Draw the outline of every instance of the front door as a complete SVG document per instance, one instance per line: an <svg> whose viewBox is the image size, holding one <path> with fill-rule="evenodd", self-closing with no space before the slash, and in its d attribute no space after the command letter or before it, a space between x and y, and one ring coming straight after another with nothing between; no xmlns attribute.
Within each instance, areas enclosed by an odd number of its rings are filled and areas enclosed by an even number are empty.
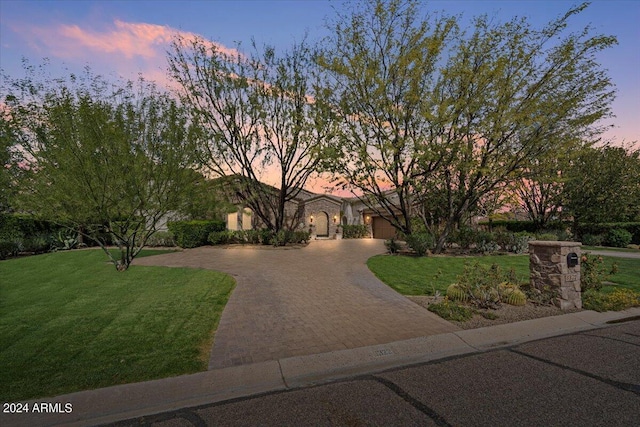
<svg viewBox="0 0 640 427"><path fill-rule="evenodd" d="M324 212L320 212L318 215L316 227L316 235L319 237L328 237L328 214Z"/></svg>

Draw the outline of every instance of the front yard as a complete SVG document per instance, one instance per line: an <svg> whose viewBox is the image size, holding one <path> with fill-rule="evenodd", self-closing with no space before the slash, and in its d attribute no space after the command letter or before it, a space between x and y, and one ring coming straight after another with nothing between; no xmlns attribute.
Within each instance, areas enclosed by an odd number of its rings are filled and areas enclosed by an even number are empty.
<svg viewBox="0 0 640 427"><path fill-rule="evenodd" d="M7 402L55 395L94 388L166 377L206 370L213 335L235 282L230 276L212 271L195 269L133 266L125 273L117 272L99 249L57 253L0 261L0 400ZM147 251L142 255L152 255L154 251Z"/></svg>
<svg viewBox="0 0 640 427"><path fill-rule="evenodd" d="M487 267L495 263L500 266L502 270L507 271L513 268L520 282L529 282L529 255L457 257L443 256L420 257L379 255L368 259L368 265L370 269L378 278L398 292L406 296L433 295L435 290L444 295L448 286L457 281L457 277L463 272L465 263L472 264L476 261ZM640 259L635 259L603 257L605 264L610 265L614 262L618 264L618 273L610 277L609 281L618 286L631 289L640 292ZM616 286L604 286L603 292L612 291Z"/></svg>

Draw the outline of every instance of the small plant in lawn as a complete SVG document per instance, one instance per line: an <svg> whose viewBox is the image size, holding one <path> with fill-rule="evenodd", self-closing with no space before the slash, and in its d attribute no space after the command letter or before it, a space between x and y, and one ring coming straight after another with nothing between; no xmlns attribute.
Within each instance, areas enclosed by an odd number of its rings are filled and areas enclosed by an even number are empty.
<svg viewBox="0 0 640 427"><path fill-rule="evenodd" d="M581 287L583 292L584 292L590 289L600 290L603 284L603 282L616 273L618 268L617 263L614 262L609 269L606 268L602 256L593 256L587 252L581 255Z"/></svg>

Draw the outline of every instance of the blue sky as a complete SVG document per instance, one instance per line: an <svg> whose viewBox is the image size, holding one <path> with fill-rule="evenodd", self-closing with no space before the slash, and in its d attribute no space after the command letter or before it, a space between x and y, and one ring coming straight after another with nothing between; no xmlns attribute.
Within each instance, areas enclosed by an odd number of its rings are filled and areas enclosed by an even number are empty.
<svg viewBox="0 0 640 427"><path fill-rule="evenodd" d="M343 1L270 1L264 0L206 1L29 1L0 0L0 66L11 76L20 76L22 57L37 65L46 56L55 68L60 69L63 65L72 71L88 65L101 74L119 74L131 79L141 72L146 76L160 81L164 79L166 62L164 56L171 34L177 32L203 36L229 48L240 42L247 46L253 36L258 43L274 44L277 48L285 48L294 40L300 40L307 31L310 41L318 40L326 34L324 20L334 15L334 9L342 9ZM608 70L618 89L618 97L612 107L616 118L607 122L616 126L605 136L618 144L640 140L640 1L632 0L594 1L589 8L571 22L575 31L590 23L597 32L618 36L619 45L600 55L599 60ZM452 14L463 14L463 22L476 15L486 13L500 20L507 20L514 16L528 16L536 25L541 25L561 15L578 1L480 1L451 0L423 2L422 10L443 10Z"/></svg>

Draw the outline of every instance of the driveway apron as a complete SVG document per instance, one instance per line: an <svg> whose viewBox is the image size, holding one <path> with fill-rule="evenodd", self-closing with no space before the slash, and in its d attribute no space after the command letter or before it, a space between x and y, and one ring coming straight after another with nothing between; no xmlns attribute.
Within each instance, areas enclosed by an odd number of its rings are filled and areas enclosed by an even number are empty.
<svg viewBox="0 0 640 427"><path fill-rule="evenodd" d="M215 337L208 368L215 369L303 355L313 354L385 343L400 340L455 331L457 327L422 308L391 289L375 277L365 265L368 257L385 252L383 241L371 239L313 241L306 248L230 247L203 247L180 252L136 259L135 265L156 265L205 268L226 272L236 278L237 284L223 312Z"/></svg>

